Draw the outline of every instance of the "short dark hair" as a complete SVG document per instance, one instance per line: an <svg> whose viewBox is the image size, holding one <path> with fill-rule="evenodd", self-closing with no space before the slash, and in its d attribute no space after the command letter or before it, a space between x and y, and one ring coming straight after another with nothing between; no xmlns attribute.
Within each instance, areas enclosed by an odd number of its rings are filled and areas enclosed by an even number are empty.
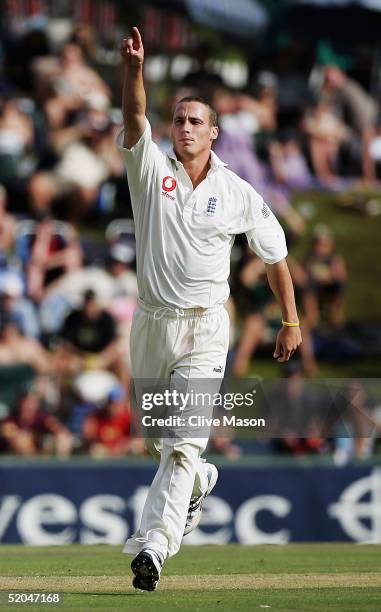
<svg viewBox="0 0 381 612"><path fill-rule="evenodd" d="M192 102L198 102L202 104L208 108L209 114L209 121L211 126L217 126L218 120L217 112L215 110L209 103L207 100L200 96L194 95L190 95L184 97L177 101L176 106L181 103Z"/></svg>
<svg viewBox="0 0 381 612"><path fill-rule="evenodd" d="M95 300L96 300L97 296L96 292L93 289L89 288L83 292L83 303L86 304L87 304Z"/></svg>

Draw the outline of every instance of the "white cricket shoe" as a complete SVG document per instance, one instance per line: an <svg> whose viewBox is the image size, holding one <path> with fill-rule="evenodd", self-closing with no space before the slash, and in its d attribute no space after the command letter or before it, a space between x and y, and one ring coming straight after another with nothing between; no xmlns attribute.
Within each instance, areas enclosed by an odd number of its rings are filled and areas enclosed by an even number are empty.
<svg viewBox="0 0 381 612"><path fill-rule="evenodd" d="M154 551L150 549L144 549L135 557L131 563L131 568L134 574L133 583L134 588L149 591L153 591L157 588L160 577L163 562L160 556Z"/></svg>
<svg viewBox="0 0 381 612"><path fill-rule="evenodd" d="M196 497L191 497L190 503L189 505L187 518L184 531L184 536L188 534L196 528L201 520L202 512L202 507L204 499L211 493L218 479L218 471L215 465L209 463L205 463L205 468L207 469L208 487L205 493Z"/></svg>

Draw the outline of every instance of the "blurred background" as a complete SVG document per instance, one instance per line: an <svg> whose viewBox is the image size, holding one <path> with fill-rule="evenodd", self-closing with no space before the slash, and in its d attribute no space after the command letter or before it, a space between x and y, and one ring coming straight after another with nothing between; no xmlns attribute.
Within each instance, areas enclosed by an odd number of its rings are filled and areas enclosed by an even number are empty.
<svg viewBox="0 0 381 612"><path fill-rule="evenodd" d="M214 151L261 194L285 227L304 340L301 352L283 368L271 358L281 315L268 287L263 263L246 247L246 237L237 237L232 254L231 297L227 305L232 323L227 377L263 380L286 379L284 404L305 414L313 404L313 423L332 407L325 394L311 396L311 381L340 380L340 399L348 409L330 412L330 427L291 428L274 439L241 439L234 430L213 433L208 450L222 470L216 494L208 500L203 523L188 539L190 543L239 541L244 543L331 540L381 541L381 496L380 447L381 285L380 281L381 179L381 4L376 0L223 0L89 1L2 0L0 30L0 541L33 543L98 542L121 543L133 525L154 470L140 437L135 434L130 403L129 334L137 297L134 230L128 184L114 138L121 127L122 69L118 47L133 25L140 26L146 51L145 74L149 115L155 140L164 151L169 149L172 111L176 99L192 93L204 96L218 112L220 132ZM357 516L356 503L364 503L364 522Z"/></svg>

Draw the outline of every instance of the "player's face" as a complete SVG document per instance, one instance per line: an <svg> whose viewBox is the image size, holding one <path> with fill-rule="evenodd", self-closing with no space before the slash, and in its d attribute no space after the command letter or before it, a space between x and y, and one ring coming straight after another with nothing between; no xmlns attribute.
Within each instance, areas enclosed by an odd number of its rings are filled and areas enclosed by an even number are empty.
<svg viewBox="0 0 381 612"><path fill-rule="evenodd" d="M210 125L209 108L200 102L193 101L176 104L172 125L172 139L175 152L180 159L193 159L210 150L213 142L217 136L218 132L218 127Z"/></svg>

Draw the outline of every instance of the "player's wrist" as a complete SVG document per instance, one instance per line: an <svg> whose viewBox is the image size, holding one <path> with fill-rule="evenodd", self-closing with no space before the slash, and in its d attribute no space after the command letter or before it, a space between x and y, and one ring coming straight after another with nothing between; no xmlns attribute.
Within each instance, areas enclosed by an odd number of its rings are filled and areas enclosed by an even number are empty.
<svg viewBox="0 0 381 612"><path fill-rule="evenodd" d="M129 58L128 57L125 61L125 65L128 71L128 73L136 75L137 75L144 70L143 69L144 59L140 60Z"/></svg>
<svg viewBox="0 0 381 612"><path fill-rule="evenodd" d="M299 327L300 325L300 323L298 319L286 320L282 319L282 325L285 327Z"/></svg>

